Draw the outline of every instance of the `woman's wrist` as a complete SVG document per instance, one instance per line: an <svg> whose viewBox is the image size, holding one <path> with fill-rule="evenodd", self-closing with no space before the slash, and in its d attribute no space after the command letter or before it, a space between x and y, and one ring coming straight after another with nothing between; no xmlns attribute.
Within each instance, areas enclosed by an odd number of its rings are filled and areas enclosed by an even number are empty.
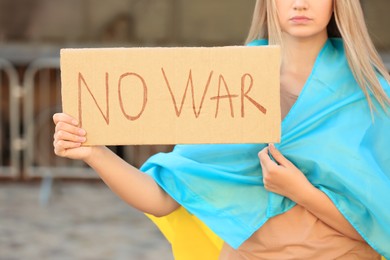
<svg viewBox="0 0 390 260"><path fill-rule="evenodd" d="M91 166L94 164L94 161L99 160L101 160L98 158L102 158L103 154L106 149L109 149L105 146L90 146L91 150L90 152L83 160L85 163Z"/></svg>
<svg viewBox="0 0 390 260"><path fill-rule="evenodd" d="M302 188L302 196L299 197L298 201L295 202L310 211L313 207L315 208L319 205L315 205L319 202L325 200L323 199L328 197L320 190L310 183L309 184L311 185L307 185L303 190Z"/></svg>
<svg viewBox="0 0 390 260"><path fill-rule="evenodd" d="M306 208L309 207L312 199L316 194L316 193L320 191L308 181L303 185L302 185L297 188L298 190L290 199L297 203L298 204Z"/></svg>

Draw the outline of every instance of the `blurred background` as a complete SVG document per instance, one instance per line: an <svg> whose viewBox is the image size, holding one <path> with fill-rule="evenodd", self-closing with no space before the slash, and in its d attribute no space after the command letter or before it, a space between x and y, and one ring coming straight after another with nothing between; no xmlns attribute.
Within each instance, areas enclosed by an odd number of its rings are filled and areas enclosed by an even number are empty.
<svg viewBox="0 0 390 260"><path fill-rule="evenodd" d="M119 199L97 178L96 174L81 163L54 157L52 145L53 126L51 116L61 109L59 54L60 48L81 47L185 46L210 46L243 45L250 23L255 0L196 0L4 0L0 0L0 240L0 260L27 259L172 259L169 245L150 221L142 214L132 209ZM370 33L383 59L390 71L390 0L361 0L364 10ZM152 154L162 151L169 151L172 146L128 146L110 148L133 165L139 166Z"/></svg>

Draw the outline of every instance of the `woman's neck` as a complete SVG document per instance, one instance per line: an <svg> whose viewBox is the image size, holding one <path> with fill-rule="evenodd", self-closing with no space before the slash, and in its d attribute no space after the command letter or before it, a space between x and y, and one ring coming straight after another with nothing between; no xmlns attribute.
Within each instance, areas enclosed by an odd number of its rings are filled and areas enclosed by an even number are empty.
<svg viewBox="0 0 390 260"><path fill-rule="evenodd" d="M312 71L314 64L319 53L323 47L327 39L327 35L326 37L319 37L308 39L285 37L283 40L283 53L281 69L281 90L292 94L298 96Z"/></svg>
<svg viewBox="0 0 390 260"><path fill-rule="evenodd" d="M282 61L281 72L288 72L296 74L305 74L310 73L318 55L327 40L327 36L317 37L307 39L288 37L288 36L283 38L283 57Z"/></svg>

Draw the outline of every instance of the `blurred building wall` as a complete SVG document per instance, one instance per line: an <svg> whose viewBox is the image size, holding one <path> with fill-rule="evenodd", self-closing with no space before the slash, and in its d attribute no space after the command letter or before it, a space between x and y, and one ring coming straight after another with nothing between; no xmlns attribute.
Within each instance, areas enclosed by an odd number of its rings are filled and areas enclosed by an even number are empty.
<svg viewBox="0 0 390 260"><path fill-rule="evenodd" d="M390 50L390 0L363 0L362 4L366 18L368 29L374 42L378 49L389 52Z"/></svg>
<svg viewBox="0 0 390 260"><path fill-rule="evenodd" d="M254 3L250 0L219 0L209 1L201 0L197 1L183 0L81 0L0 0L0 15L1 19L0 32L0 40L4 42L22 41L33 43L45 42L54 43L101 42L105 43L116 42L126 42L149 45L185 44L189 45L216 44L241 44L245 38L250 22Z"/></svg>
<svg viewBox="0 0 390 260"><path fill-rule="evenodd" d="M128 0L0 0L0 42L8 42L21 41L31 43L91 43L128 43L138 45L227 45L242 44L246 36L250 23L255 0ZM362 0L362 3L370 32L378 48L382 50L390 50L390 34L388 30L390 23L390 0Z"/></svg>

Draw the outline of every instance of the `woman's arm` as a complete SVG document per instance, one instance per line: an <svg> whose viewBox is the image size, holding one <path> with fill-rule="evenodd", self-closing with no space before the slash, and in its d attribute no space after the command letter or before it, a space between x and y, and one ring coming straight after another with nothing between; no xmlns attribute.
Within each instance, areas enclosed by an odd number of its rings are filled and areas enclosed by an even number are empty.
<svg viewBox="0 0 390 260"><path fill-rule="evenodd" d="M263 172L263 179L265 188L270 191L287 197L294 201L305 208L325 223L339 232L353 239L364 241L364 240L360 235L339 211L334 204L325 193L316 188L311 184L300 170L288 160L271 144L269 147L263 149L259 154L260 161ZM274 162L269 155L269 151L276 162Z"/></svg>
<svg viewBox="0 0 390 260"><path fill-rule="evenodd" d="M54 114L53 119L56 126L54 137L54 151L58 156L83 160L95 170L106 184L121 198L130 205L143 212L158 216L163 216L169 214L179 207L179 204L174 200L164 191L159 186L150 176L140 171L123 160L106 147L102 146L81 146L86 140L85 136L86 132L77 126L79 122L64 113Z"/></svg>

